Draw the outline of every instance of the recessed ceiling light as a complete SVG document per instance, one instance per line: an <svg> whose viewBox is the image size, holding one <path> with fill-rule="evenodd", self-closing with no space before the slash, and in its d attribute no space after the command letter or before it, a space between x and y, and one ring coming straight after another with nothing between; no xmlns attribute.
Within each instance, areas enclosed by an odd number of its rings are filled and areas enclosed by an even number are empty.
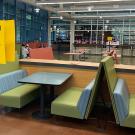
<svg viewBox="0 0 135 135"><path fill-rule="evenodd" d="M36 8L34 9L36 13L39 13L40 11L40 9L38 8Z"/></svg>

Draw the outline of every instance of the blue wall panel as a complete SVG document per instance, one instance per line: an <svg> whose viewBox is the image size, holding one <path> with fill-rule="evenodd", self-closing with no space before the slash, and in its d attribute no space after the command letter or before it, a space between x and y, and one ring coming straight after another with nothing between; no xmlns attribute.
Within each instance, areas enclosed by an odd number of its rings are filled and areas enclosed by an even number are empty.
<svg viewBox="0 0 135 135"><path fill-rule="evenodd" d="M23 3L16 0L0 0L0 19L15 19L16 21L16 36L17 42L27 42L36 41L40 41L42 42L47 41L48 37L48 12L44 10L40 10L39 14L38 12L37 14L34 10L35 7L34 6Z"/></svg>

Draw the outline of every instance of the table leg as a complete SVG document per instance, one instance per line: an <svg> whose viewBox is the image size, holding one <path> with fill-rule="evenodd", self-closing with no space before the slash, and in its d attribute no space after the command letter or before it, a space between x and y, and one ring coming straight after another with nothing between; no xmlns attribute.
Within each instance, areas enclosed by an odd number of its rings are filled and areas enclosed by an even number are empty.
<svg viewBox="0 0 135 135"><path fill-rule="evenodd" d="M32 115L32 117L38 119L43 119L41 120L46 119L50 116L50 111L48 111L45 105L45 98L44 100L45 95L44 88L46 88L45 85L42 85L40 89L40 111L34 112Z"/></svg>
<svg viewBox="0 0 135 135"><path fill-rule="evenodd" d="M50 86L50 101L52 102L53 101L55 97L54 90L54 86Z"/></svg>

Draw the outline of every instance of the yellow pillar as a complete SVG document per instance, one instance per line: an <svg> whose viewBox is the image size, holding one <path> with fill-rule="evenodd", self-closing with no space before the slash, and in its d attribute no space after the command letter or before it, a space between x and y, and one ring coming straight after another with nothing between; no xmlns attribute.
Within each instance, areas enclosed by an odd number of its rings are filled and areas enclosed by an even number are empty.
<svg viewBox="0 0 135 135"><path fill-rule="evenodd" d="M4 21L0 21L0 64L6 64L6 60L5 47L5 28L4 25L5 27L5 22Z"/></svg>
<svg viewBox="0 0 135 135"><path fill-rule="evenodd" d="M15 21L13 20L6 20L5 23L5 47L6 57L6 61L10 62L14 62L15 60Z"/></svg>

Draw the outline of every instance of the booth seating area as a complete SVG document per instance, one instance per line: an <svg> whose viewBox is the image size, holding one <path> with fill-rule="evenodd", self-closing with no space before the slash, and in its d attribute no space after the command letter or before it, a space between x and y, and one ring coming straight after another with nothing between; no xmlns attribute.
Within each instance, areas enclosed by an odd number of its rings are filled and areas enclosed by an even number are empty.
<svg viewBox="0 0 135 135"><path fill-rule="evenodd" d="M99 90L103 91L102 87L99 85L105 85L103 81L103 78L105 78L107 85L106 92L108 91L109 93L110 103L113 109L114 117L115 115L116 124L126 127L135 128L135 94L129 94L128 89L128 87L124 79L118 78L117 74L114 67L114 62L112 58L113 57L108 56L101 61L97 74L95 81L90 82L90 84L81 92L79 88L71 88L62 93L61 95L52 102L51 109L52 114L77 118L80 119L87 119L89 115L85 115L90 113L87 112L91 112L93 104L92 106L90 103L95 103L95 97L96 97ZM104 104L108 104L107 101L103 100L107 103ZM79 112L77 115L77 111Z"/></svg>
<svg viewBox="0 0 135 135"><path fill-rule="evenodd" d="M18 81L26 76L27 76L27 72L24 70L20 70L22 69L14 71L7 73L3 73L5 74L0 75L0 105L4 106L17 108L21 108L33 100L38 96L37 91L37 90L39 87L39 85L31 84L24 84L24 85L20 83L18 83Z"/></svg>
<svg viewBox="0 0 135 135"><path fill-rule="evenodd" d="M107 81L108 89L108 90L110 94L111 102L113 109L116 121L116 124L126 127L135 128L135 106L134 108L135 100L135 95L133 94L129 94L128 89L128 87L124 79L118 78L117 74L115 70L113 61L111 57L107 57L100 62L103 64L103 68L105 72L105 76Z"/></svg>

